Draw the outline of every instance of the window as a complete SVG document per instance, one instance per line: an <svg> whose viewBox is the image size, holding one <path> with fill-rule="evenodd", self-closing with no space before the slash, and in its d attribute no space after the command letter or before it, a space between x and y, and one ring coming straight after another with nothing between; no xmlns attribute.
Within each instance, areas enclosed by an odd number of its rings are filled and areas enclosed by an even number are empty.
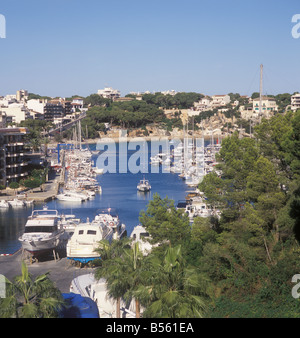
<svg viewBox="0 0 300 338"><path fill-rule="evenodd" d="M88 230L87 233L89 235L96 235L97 231L96 233L96 230Z"/></svg>
<svg viewBox="0 0 300 338"><path fill-rule="evenodd" d="M51 233L57 230L57 227L55 226L26 226L25 229L25 233Z"/></svg>
<svg viewBox="0 0 300 338"><path fill-rule="evenodd" d="M146 233L141 233L140 236L140 238L147 237L149 237L150 236L148 232L144 232Z"/></svg>
<svg viewBox="0 0 300 338"><path fill-rule="evenodd" d="M81 235L84 233L84 230L79 230L78 234Z"/></svg>

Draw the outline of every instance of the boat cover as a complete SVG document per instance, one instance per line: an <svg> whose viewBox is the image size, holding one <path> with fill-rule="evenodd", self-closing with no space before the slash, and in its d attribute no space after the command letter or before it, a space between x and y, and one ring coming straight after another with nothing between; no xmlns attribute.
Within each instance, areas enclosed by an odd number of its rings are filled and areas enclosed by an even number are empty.
<svg viewBox="0 0 300 338"><path fill-rule="evenodd" d="M64 299L66 302L66 304L61 311L60 316L64 318L99 318L99 314L97 304L91 299L87 297L82 297L81 295L73 293L63 293L62 295Z"/></svg>

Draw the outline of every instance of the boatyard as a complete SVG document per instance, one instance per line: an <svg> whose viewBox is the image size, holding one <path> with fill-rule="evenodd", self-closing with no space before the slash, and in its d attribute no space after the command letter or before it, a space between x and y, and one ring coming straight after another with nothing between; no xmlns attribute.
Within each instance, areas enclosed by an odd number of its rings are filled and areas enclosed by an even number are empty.
<svg viewBox="0 0 300 338"><path fill-rule="evenodd" d="M28 264L28 269L31 274L35 277L43 274L47 272L50 272L49 278L54 282L57 287L61 292L66 293L70 292L70 286L73 279L78 276L93 272L95 270L87 266L86 265L83 269L78 266L72 265L66 257L61 257L57 260L54 260L51 256L49 260L49 258L43 261L35 262L32 264ZM16 276L20 275L21 273L22 250L20 248L16 253L9 255L0 255L0 268L1 274L11 280Z"/></svg>

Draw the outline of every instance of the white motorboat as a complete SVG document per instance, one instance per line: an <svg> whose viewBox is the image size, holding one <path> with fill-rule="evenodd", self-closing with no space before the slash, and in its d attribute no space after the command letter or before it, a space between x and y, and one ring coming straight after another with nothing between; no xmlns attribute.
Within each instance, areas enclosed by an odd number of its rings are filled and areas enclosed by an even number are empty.
<svg viewBox="0 0 300 338"><path fill-rule="evenodd" d="M64 193L72 196L81 198L84 201L88 199L89 199L89 195L86 193L82 191L83 192L79 192L75 190L64 190Z"/></svg>
<svg viewBox="0 0 300 338"><path fill-rule="evenodd" d="M46 251L53 250L59 246L62 237L64 233L63 229L60 222L60 217L57 210L49 210L46 206L41 210L34 210L28 218L23 235L18 239L22 244L22 248L28 251L36 256Z"/></svg>
<svg viewBox="0 0 300 338"><path fill-rule="evenodd" d="M9 206L10 206L8 202L4 200L0 200L0 208L9 208Z"/></svg>
<svg viewBox="0 0 300 338"><path fill-rule="evenodd" d="M81 202L84 200L79 196L75 196L69 193L63 193L56 195L56 198L61 201L77 202Z"/></svg>
<svg viewBox="0 0 300 338"><path fill-rule="evenodd" d="M141 180L140 181L137 186L137 188L139 191L146 192L151 190L151 186L149 182L149 181L144 178Z"/></svg>
<svg viewBox="0 0 300 338"><path fill-rule="evenodd" d="M99 245L99 241L104 239L109 241L110 244L112 240L118 240L127 235L125 224L121 223L118 216L110 207L109 209L99 210L93 221L91 222L81 223L75 226L73 236L68 240L67 247L67 258L73 260L78 261L82 263L86 263L100 257L99 254L95 250Z"/></svg>
<svg viewBox="0 0 300 338"><path fill-rule="evenodd" d="M115 209L111 208L107 208L109 209L99 209L98 211L98 215L96 215L94 222L101 222L107 225L111 228L113 229L113 239L116 240L122 239L125 236L127 236L127 232L125 224L122 223L119 218L117 214Z"/></svg>
<svg viewBox="0 0 300 338"><path fill-rule="evenodd" d="M113 229L104 223L94 221L90 223L81 223L76 226L73 233L72 237L68 240L67 247L67 258L73 260L78 261L82 263L87 263L95 259L100 258L100 254L95 251L99 245L99 241L105 239L111 242L113 235Z"/></svg>
<svg viewBox="0 0 300 338"><path fill-rule="evenodd" d="M7 202L11 205L9 206L16 207L24 207L25 205L26 204L22 201L16 198L10 201Z"/></svg>
<svg viewBox="0 0 300 338"><path fill-rule="evenodd" d="M97 167L93 168L93 170L96 174L100 175L103 174L104 170L103 168L95 168Z"/></svg>
<svg viewBox="0 0 300 338"><path fill-rule="evenodd" d="M152 246L149 241L151 238L151 237L144 227L142 225L139 225L135 226L130 236L134 243L138 242L139 244L139 248L145 257L147 255L151 252L152 249Z"/></svg>

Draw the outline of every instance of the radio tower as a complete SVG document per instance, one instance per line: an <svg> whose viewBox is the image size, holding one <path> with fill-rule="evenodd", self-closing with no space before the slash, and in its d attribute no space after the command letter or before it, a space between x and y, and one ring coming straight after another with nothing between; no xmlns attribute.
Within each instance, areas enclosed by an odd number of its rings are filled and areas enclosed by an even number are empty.
<svg viewBox="0 0 300 338"><path fill-rule="evenodd" d="M263 66L261 63L260 68L260 94L259 109L260 121L261 123L262 109L262 100L263 84Z"/></svg>

